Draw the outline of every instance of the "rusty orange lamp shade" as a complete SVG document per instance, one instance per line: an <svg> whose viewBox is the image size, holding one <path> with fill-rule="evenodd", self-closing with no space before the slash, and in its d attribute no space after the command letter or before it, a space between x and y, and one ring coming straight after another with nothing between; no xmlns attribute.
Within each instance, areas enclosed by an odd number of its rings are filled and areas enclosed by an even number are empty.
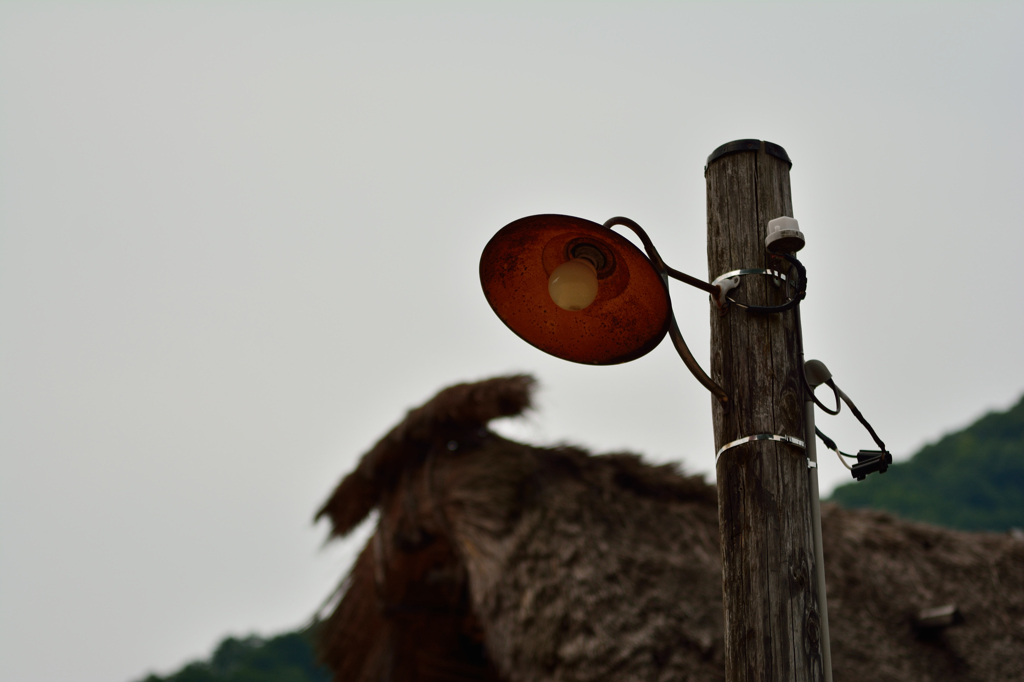
<svg viewBox="0 0 1024 682"><path fill-rule="evenodd" d="M667 285L645 254L611 228L576 217L548 214L522 218L503 227L484 248L480 264L480 277L486 299L499 318L517 335L539 349L563 359L585 364L604 365L622 363L641 357L658 345L669 331L671 311Z"/></svg>
<svg viewBox="0 0 1024 682"><path fill-rule="evenodd" d="M552 213L521 218L503 227L485 246L480 263L480 277L486 299L499 318L518 336L539 349L565 360L592 365L608 365L628 362L649 353L668 334L678 354L696 379L727 408L729 401L726 392L703 371L688 348L673 315L667 282L672 278L708 292L720 307L726 304L722 288L715 283L705 282L666 265L648 235L635 221L620 216L609 219L603 225L579 218ZM646 255L610 227L617 225L630 229L643 244Z"/></svg>

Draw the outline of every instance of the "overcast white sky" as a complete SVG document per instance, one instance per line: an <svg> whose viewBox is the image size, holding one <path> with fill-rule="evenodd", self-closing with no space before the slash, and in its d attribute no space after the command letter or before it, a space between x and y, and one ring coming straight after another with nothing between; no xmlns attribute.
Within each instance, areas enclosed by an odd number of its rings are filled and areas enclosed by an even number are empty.
<svg viewBox="0 0 1024 682"><path fill-rule="evenodd" d="M269 2L2 3L0 14L0 679L22 682L128 682L206 654L225 634L275 633L305 621L342 575L353 545L322 546L327 529L310 525L314 510L360 455L406 411L449 383L515 371L533 372L543 385L538 412L508 432L536 442L573 441L601 451L624 447L712 475L711 400L666 344L627 366L591 369L550 358L519 340L491 313L478 287L477 258L492 233L519 216L556 211L596 220L624 214L644 224L671 266L706 277L704 161L719 144L748 136L780 143L792 157L793 206L809 244L802 254L812 286L803 309L807 354L823 360L899 458L993 408L1006 408L1024 392L1024 292L1020 272L1024 248L1024 3L841 3L577 2L378 3ZM697 357L707 366L709 301L697 289L674 288L680 323ZM847 413L819 424L848 450L872 445ZM823 491L848 478L837 461L823 459Z"/></svg>

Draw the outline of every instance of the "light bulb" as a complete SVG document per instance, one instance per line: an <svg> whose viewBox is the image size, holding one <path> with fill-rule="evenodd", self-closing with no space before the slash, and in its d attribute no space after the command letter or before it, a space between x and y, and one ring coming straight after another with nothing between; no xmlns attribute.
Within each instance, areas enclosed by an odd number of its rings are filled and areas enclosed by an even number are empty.
<svg viewBox="0 0 1024 682"><path fill-rule="evenodd" d="M551 274L549 280L549 294L556 305L563 309L570 311L577 311L588 307L596 298L598 291L598 283L596 267L588 260L583 258L575 258L564 263L556 268Z"/></svg>

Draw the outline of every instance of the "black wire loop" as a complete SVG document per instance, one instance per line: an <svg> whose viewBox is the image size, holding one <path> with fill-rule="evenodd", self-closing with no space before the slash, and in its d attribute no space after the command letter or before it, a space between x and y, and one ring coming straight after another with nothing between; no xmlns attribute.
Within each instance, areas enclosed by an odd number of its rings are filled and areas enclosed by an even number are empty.
<svg viewBox="0 0 1024 682"><path fill-rule="evenodd" d="M834 410L829 408L820 401L816 396L813 389L806 380L806 376L802 376L805 387L815 404L821 409L828 414L834 416L838 415L841 409L840 394L839 390L835 385L833 381L829 380L826 384L833 390L836 406Z"/></svg>

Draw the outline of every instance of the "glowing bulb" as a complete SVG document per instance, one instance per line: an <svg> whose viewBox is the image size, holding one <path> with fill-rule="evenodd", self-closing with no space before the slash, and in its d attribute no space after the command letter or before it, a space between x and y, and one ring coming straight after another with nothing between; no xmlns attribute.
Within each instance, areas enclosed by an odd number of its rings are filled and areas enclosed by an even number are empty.
<svg viewBox="0 0 1024 682"><path fill-rule="evenodd" d="M581 310L589 306L596 298L598 291L598 283L596 267L588 260L583 258L575 258L564 263L556 268L551 274L549 280L549 294L556 305L566 310L573 311Z"/></svg>

